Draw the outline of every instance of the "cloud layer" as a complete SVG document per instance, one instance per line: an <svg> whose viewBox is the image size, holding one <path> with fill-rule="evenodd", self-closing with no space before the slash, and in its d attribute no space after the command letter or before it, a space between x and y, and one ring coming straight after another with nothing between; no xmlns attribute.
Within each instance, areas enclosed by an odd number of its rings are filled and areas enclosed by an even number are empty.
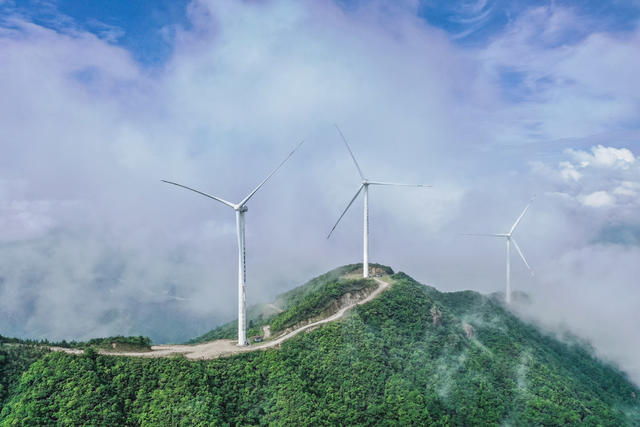
<svg viewBox="0 0 640 427"><path fill-rule="evenodd" d="M640 382L638 331L626 325L638 324L637 247L628 240L603 239L602 229L636 230L640 179L638 122L640 90L634 79L640 69L640 30L614 34L592 29L591 22L569 7L531 7L481 47L462 47L417 16L413 2L394 6L380 1L345 9L331 2L191 2L188 28L172 28L173 55L160 68L144 68L109 36L97 36L78 27L45 28L16 15L4 18L0 26L0 145L0 315L3 334L70 339L112 334L148 334L158 341L183 340L235 316L235 229L233 212L224 206L159 182L169 178L233 201L240 201L302 138L307 141L284 168L251 200L247 216L248 302L257 302L338 265L361 260L361 203L356 203L328 242L326 234L359 185L358 175L332 124L339 123L369 179L431 183L434 189L371 189L371 257L445 290L469 289L492 292L503 288L504 250L501 241L462 238L460 232L506 232L533 193L540 195L517 232L520 245L537 273L532 280L521 265L513 265L513 287L533 295L532 316L551 327L562 322L592 341L605 357L615 359Z"/></svg>

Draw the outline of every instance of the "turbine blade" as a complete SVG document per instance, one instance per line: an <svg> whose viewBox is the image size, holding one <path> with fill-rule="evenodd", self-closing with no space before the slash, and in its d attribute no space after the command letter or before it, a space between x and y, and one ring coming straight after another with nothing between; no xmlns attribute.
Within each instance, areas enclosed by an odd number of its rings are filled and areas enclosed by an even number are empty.
<svg viewBox="0 0 640 427"><path fill-rule="evenodd" d="M507 237L507 234L498 234L480 233L460 233L460 235L467 236L482 236L501 237Z"/></svg>
<svg viewBox="0 0 640 427"><path fill-rule="evenodd" d="M204 196L220 202L226 205L235 209L236 205L231 202L228 201L223 199L203 192L189 187L178 183L165 180L160 180L163 182L180 187L184 188L191 191L195 192Z"/></svg>
<svg viewBox="0 0 640 427"><path fill-rule="evenodd" d="M367 181L368 184L375 185L397 186L421 187L432 187L432 185L420 184L411 184L399 183L383 182L371 181Z"/></svg>
<svg viewBox="0 0 640 427"><path fill-rule="evenodd" d="M532 275L533 277L534 273L532 269L526 260L521 250L516 241L512 238L511 237L511 241L514 245L517 251L524 263L527 267L529 270L531 275Z"/></svg>
<svg viewBox="0 0 640 427"><path fill-rule="evenodd" d="M237 205L242 206L246 204L251 197L275 174L284 164L294 153L305 141L303 139L288 155L269 175L247 196Z"/></svg>
<svg viewBox="0 0 640 427"><path fill-rule="evenodd" d="M335 126L340 135L348 150L360 175L362 180L366 182L366 179L350 147L347 141L337 124L335 124Z"/></svg>
<svg viewBox="0 0 640 427"><path fill-rule="evenodd" d="M346 213L350 207L356 199L364 187L364 183L363 185L361 185L356 193L342 213L333 227L329 233L327 237L328 240L335 229L340 221Z"/></svg>
<svg viewBox="0 0 640 427"><path fill-rule="evenodd" d="M536 196L534 195L529 202L521 214L510 229L509 234L512 234L518 225L521 220L524 216L526 212L529 208Z"/></svg>

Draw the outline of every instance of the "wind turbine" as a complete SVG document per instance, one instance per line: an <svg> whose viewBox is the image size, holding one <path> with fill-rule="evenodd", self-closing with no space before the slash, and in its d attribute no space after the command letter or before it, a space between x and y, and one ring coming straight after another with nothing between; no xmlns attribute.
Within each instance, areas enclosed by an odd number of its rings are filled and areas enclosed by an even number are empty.
<svg viewBox="0 0 640 427"><path fill-rule="evenodd" d="M246 291L245 293L246 281L245 220L245 214L248 209L246 205L250 198L270 179L304 142L304 140L298 144L280 164L252 191L246 197L236 204L223 199L183 185L178 183L165 180L163 182L187 189L209 198L217 201L234 209L236 214L237 239L238 243L238 342L237 346L243 346L248 345L246 337Z"/></svg>
<svg viewBox="0 0 640 427"><path fill-rule="evenodd" d="M505 300L507 304L511 304L510 266L510 243L512 243L532 276L535 274L524 257L523 253L512 235L520 222L529 208L535 198L535 194L507 233L487 234L463 234L469 236L481 236L502 237L506 238L506 291Z"/></svg>
<svg viewBox="0 0 640 427"><path fill-rule="evenodd" d="M363 278L369 278L369 267L368 238L369 230L368 207L368 185L405 186L414 187L431 187L430 185L416 184L406 184L385 182L373 181L369 181L364 175L346 139L337 125L335 126L349 152L361 178L361 184L356 193L342 213L326 238L329 239L340 221L361 192L364 190L364 224L363 247Z"/></svg>

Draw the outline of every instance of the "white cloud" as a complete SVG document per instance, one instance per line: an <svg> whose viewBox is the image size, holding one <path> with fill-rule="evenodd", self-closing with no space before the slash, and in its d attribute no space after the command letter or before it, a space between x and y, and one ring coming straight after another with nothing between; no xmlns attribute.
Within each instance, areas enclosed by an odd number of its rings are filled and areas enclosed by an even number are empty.
<svg viewBox="0 0 640 427"><path fill-rule="evenodd" d="M78 209L78 203L71 200L58 200L36 199L28 197L28 184L22 180L0 180L0 241L8 242L35 239L44 237L56 228L61 226L70 217L74 217Z"/></svg>
<svg viewBox="0 0 640 427"><path fill-rule="evenodd" d="M493 95L513 101L494 111L494 115L503 119L499 123L502 128L500 141L506 143L525 140L530 142L566 138L579 138L619 129L637 121L640 111L640 86L635 83L637 72L640 67L640 30L615 35L593 32L590 18L585 17L568 8L551 5L531 9L523 13L509 25L505 34L495 38L487 48L481 52L483 75L501 84ZM501 81L505 72L516 73L520 78L514 82Z"/></svg>
<svg viewBox="0 0 640 427"><path fill-rule="evenodd" d="M623 181L612 192L617 195L630 197L634 197L638 195L638 190L640 190L640 183L636 182L627 181Z"/></svg>
<svg viewBox="0 0 640 427"><path fill-rule="evenodd" d="M615 198L605 191L597 191L590 194L580 197L581 201L585 206L594 207L609 207L615 205Z"/></svg>
<svg viewBox="0 0 640 427"><path fill-rule="evenodd" d="M563 179L568 180L577 181L583 176L576 168L572 163L565 161L559 163L560 169L560 173Z"/></svg>
<svg viewBox="0 0 640 427"><path fill-rule="evenodd" d="M591 166L605 168L622 169L626 169L635 163L636 159L632 152L626 148L605 147L601 145L591 148L591 153L579 150L568 150L568 152L579 165L580 167L585 168Z"/></svg>
<svg viewBox="0 0 640 427"><path fill-rule="evenodd" d="M629 148L622 148L610 147L599 144L589 150L569 149L565 150L562 156L565 160L560 160L555 167L540 161L530 163L531 171L541 179L545 180L549 186L548 193L564 195L564 199L585 207L596 208L618 208L615 210L607 211L605 215L614 215L608 219L627 221L634 217L636 211L640 204L636 197L640 188L640 171L634 154Z"/></svg>
<svg viewBox="0 0 640 427"><path fill-rule="evenodd" d="M538 291L534 296L531 306L521 307L532 317L552 330L557 329L558 325L563 325L573 333L583 337L588 337L600 355L624 368L636 383L640 383L640 330L637 326L640 322L640 313L637 306L640 299L640 290L637 285L637 278L640 273L640 266L637 261L640 256L640 248L606 244L608 245L593 245L567 250L560 256L548 259L544 269L548 271L536 286Z"/></svg>
<svg viewBox="0 0 640 427"><path fill-rule="evenodd" d="M503 248L492 241L459 239L458 232L497 232L511 225L532 193L564 195L538 198L518 229L518 240L538 275L532 280L514 264L514 286L535 293L537 283L556 273L574 291L571 264L550 265L566 253L588 247L603 224L612 219L629 222L637 217L638 204L633 197L640 179L634 153L613 137L585 145L586 136L608 134L637 119L639 91L632 69L638 69L638 31L624 37L594 34L573 45L558 44L564 31L588 28L566 9L538 10L525 14L487 47L460 49L401 6L389 13L376 2L344 11L331 2L245 2L195 0L188 10L194 26L176 31L174 55L150 76L122 48L79 30L57 32L22 21L9 31L0 31L0 142L0 179L23 182L19 190L0 192L4 219L0 249L0 315L12 320L10 333L61 338L124 333L152 333L171 328L183 314L182 339L203 331L220 319L234 316L236 256L233 213L222 205L159 183L167 177L234 201L245 196L302 137L308 142L250 202L247 224L248 302L259 300L341 264L361 259L361 201L356 202L329 242L325 234L358 187L358 176L332 124L339 122L369 179L433 183L435 189L375 189L371 195L371 260L384 262L445 290L467 288L488 292L502 288ZM618 258L621 294L632 300L633 256ZM510 86L500 81L500 69L520 72L523 80ZM170 317L150 293L182 304ZM157 327L152 328L140 313L156 313ZM586 313L574 304L574 320ZM602 301L616 307L616 297Z"/></svg>
<svg viewBox="0 0 640 427"><path fill-rule="evenodd" d="M186 313L209 316L211 323L191 322L189 335L202 332L217 319L234 316L236 248L233 213L221 205L162 184L159 179L174 179L234 201L244 196L304 137L308 142L250 202L246 225L250 303L352 259L359 242L346 224L330 243L325 237L332 220L353 194L344 177L357 177L332 124L337 121L352 142L361 163L371 177L422 182L438 172L432 152L445 147L460 134L455 116L441 110L450 102L456 76L464 76L465 63L446 39L399 9L392 18L372 8L351 14L330 3L298 5L283 1L264 4L201 1L189 8L196 28L178 31L174 57L153 75L146 74L124 49L76 29L59 32L14 18L15 31L0 34L0 56L5 59L0 73L0 140L7 155L0 158L0 179L23 181L25 189L1 197L0 250L0 314L11 313L12 329L3 333L64 338L123 332L122 328L141 328L140 314L153 309L153 301L140 300L147 290L159 293L174 287ZM415 209L392 223L395 239L408 239L416 226L428 230L427 217L443 224L455 211L464 185L451 183L436 209L429 207L427 190L416 199L411 192L381 193L372 205L372 219L380 224L397 213L388 207L394 202ZM377 257L407 251L398 243L378 246ZM83 300L101 300L100 310L83 309ZM109 313L115 313L118 321L99 323ZM172 326L160 311L155 314L164 321L160 330ZM357 219L359 209L355 208L349 219ZM384 235L381 227L372 239ZM26 265L32 273L24 277Z"/></svg>

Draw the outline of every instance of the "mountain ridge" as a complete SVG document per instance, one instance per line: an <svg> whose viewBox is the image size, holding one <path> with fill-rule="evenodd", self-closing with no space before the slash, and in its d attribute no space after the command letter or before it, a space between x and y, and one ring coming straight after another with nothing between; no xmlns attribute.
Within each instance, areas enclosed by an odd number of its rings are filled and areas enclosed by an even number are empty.
<svg viewBox="0 0 640 427"><path fill-rule="evenodd" d="M639 390L615 367L596 358L590 350L579 343L569 345L518 319L501 301L470 291L446 293L419 283L404 273L395 273L392 286L367 303L353 307L344 318L299 335L281 344L280 348L205 361L190 361L180 357L153 359L107 356L89 350L84 356L50 353L38 358L20 376L0 414L0 425L62 423L99 423L130 425L166 424L168 419L180 424L289 425L381 424L462 425L640 425Z"/></svg>
<svg viewBox="0 0 640 427"><path fill-rule="evenodd" d="M348 293L361 291L372 292L376 285L372 280L367 281L361 277L362 271L362 264L349 264L329 271L312 279L301 285L277 295L273 301L247 307L248 336L261 334L261 328L266 325L270 325L274 333L291 326L294 321L305 322L323 313L334 300ZM232 339L236 337L237 329L237 319L218 326L197 337L187 341L187 345L205 342L217 339ZM389 275L393 274L391 267L378 264L370 264L370 270L376 273L380 272ZM269 313L268 309L275 307L279 309ZM306 306L306 310L299 310L300 305ZM319 293L322 298L309 298L310 296L317 297ZM276 323L275 328L272 323L274 319Z"/></svg>

